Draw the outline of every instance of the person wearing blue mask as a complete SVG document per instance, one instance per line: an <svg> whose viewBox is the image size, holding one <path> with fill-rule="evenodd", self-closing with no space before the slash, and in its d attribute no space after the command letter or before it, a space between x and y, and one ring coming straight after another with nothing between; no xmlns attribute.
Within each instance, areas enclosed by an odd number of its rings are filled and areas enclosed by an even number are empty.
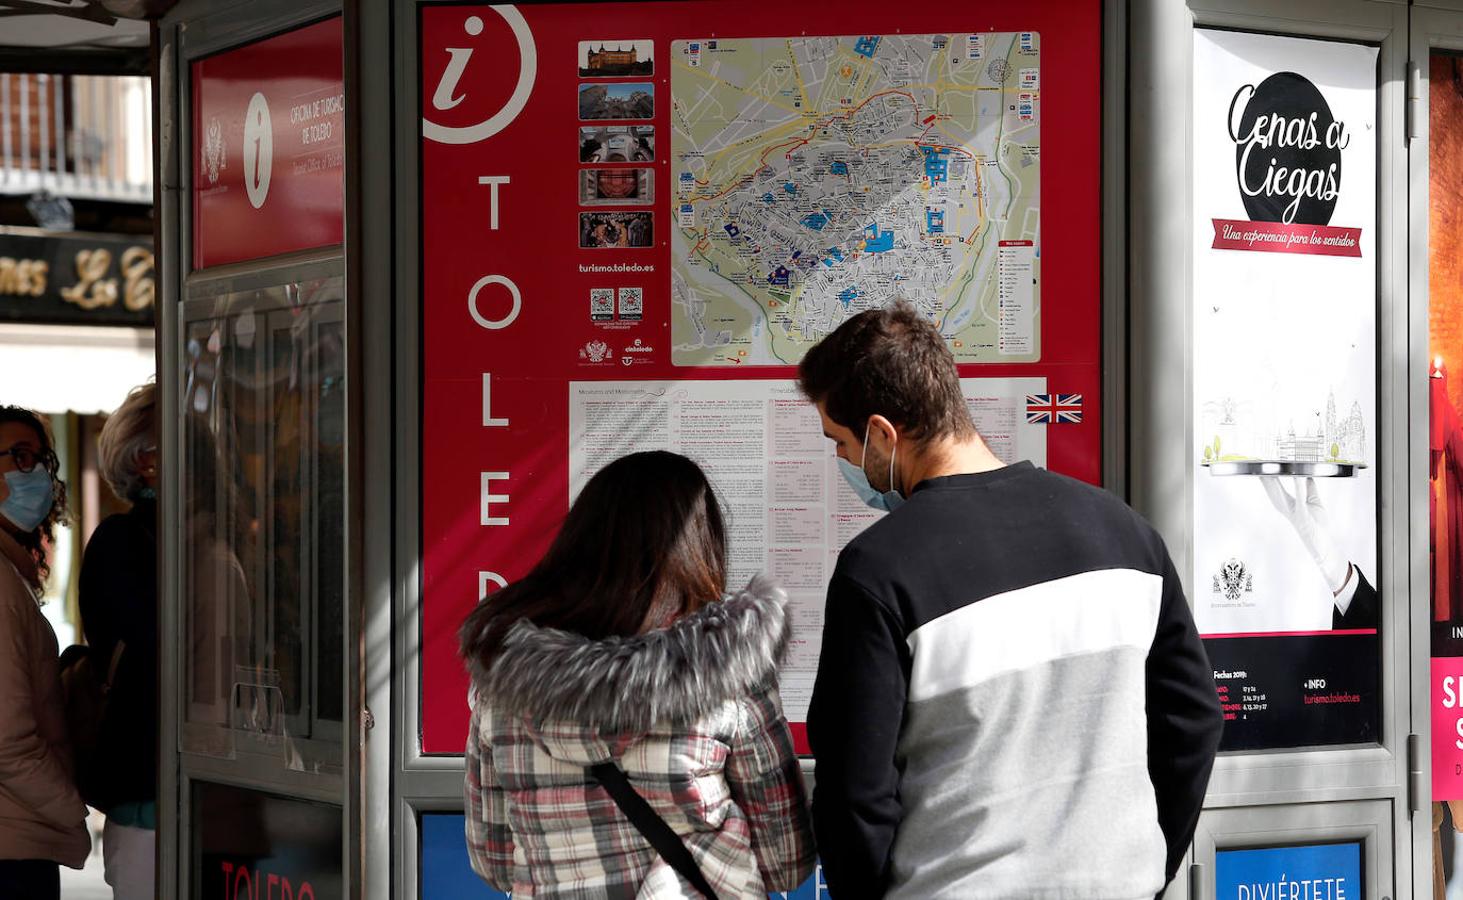
<svg viewBox="0 0 1463 900"><path fill-rule="evenodd" d="M1007 465L990 451L972 423L953 357L938 329L912 305L902 303L856 314L810 350L798 366L801 391L815 404L848 484L869 506L890 512L850 542L839 557L828 588L820 660L806 725L815 760L813 822L829 893L840 900L1017 897L1124 900L1155 897L1174 876L1194 832L1222 728L1222 715L1209 665L1176 573L1158 534L1120 500L1099 489L1021 462Z"/></svg>
<svg viewBox="0 0 1463 900"><path fill-rule="evenodd" d="M0 405L0 899L44 900L59 897L59 864L81 869L91 848L85 825L86 809L72 780L70 752L59 682L56 636L38 606L47 569L46 547L66 513L64 484L56 477L57 461L46 423L31 410Z"/></svg>

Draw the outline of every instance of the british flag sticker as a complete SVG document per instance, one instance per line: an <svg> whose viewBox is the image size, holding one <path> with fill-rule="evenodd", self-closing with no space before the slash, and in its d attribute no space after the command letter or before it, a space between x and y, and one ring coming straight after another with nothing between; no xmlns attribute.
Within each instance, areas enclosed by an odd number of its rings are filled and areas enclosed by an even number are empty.
<svg viewBox="0 0 1463 900"><path fill-rule="evenodd" d="M1065 423L1081 423L1083 398L1079 393L1059 393L1057 394L1026 394L1026 416L1028 424L1040 424L1047 425Z"/></svg>

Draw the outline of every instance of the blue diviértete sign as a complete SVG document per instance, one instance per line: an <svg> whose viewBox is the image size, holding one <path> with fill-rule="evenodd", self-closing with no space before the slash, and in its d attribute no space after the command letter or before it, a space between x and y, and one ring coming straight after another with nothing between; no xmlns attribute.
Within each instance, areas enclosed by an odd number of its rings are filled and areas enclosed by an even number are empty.
<svg viewBox="0 0 1463 900"><path fill-rule="evenodd" d="M1216 853L1216 900L1363 900L1365 895L1361 869L1361 842L1237 850L1221 850Z"/></svg>

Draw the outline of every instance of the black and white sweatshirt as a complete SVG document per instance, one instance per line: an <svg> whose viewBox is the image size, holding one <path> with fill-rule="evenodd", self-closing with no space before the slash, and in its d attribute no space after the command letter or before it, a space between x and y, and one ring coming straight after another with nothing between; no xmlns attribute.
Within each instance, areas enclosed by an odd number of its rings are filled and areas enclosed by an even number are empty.
<svg viewBox="0 0 1463 900"><path fill-rule="evenodd" d="M1098 488L1021 463L991 472L931 479L919 484L907 502L852 541L841 554L829 588L821 656L808 724L814 757L814 825L830 893L839 900L1044 897L1121 899L1153 898L1173 875L1194 831L1223 723L1211 671L1170 557L1157 533L1125 504Z"/></svg>

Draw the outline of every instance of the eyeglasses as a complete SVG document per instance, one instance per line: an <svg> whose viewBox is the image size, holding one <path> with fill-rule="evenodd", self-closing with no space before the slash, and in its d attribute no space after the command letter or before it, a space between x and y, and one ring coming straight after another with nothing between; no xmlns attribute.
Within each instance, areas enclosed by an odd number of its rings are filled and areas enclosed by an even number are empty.
<svg viewBox="0 0 1463 900"><path fill-rule="evenodd" d="M54 469L57 463L57 459L54 453L49 450L38 452L25 447L16 446L6 450L0 450L0 457L11 456L18 470L23 473L32 472L38 464L43 464L49 470Z"/></svg>

